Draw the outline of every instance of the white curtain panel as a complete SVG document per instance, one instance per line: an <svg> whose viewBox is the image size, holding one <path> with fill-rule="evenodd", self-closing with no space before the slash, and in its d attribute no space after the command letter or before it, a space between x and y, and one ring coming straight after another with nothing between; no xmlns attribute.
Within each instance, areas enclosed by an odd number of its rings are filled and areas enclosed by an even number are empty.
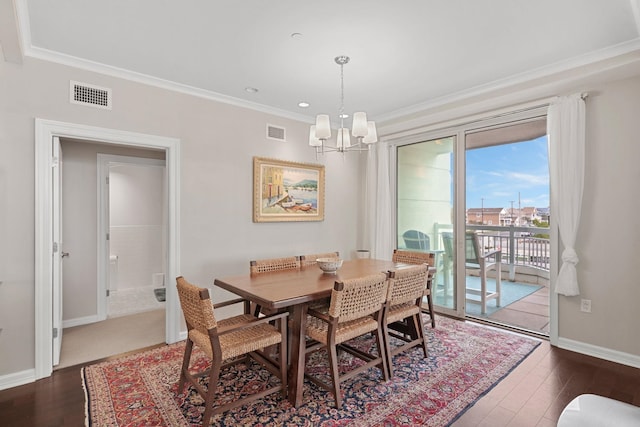
<svg viewBox="0 0 640 427"><path fill-rule="evenodd" d="M576 265L579 261L575 248L575 242L580 220L584 181L585 145L585 103L581 94L575 94L570 96L560 97L551 104L548 111L548 134L551 198L551 215L557 220L560 237L565 249L562 254L562 264L556 281L555 292L562 295L573 296L580 294L577 277Z"/></svg>
<svg viewBox="0 0 640 427"><path fill-rule="evenodd" d="M371 250L371 258L384 259L391 259L393 250L392 223L392 211L389 154L390 146L383 142L379 142L369 150L368 154L366 176L366 203L364 241L364 245Z"/></svg>

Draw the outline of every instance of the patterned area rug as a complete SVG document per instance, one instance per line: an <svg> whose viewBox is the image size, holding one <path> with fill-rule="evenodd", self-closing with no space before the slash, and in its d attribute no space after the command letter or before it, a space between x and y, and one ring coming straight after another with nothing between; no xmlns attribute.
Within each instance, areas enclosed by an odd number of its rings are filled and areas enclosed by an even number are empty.
<svg viewBox="0 0 640 427"><path fill-rule="evenodd" d="M450 424L494 386L540 344L535 339L474 324L438 316L436 329L427 328L429 357L425 359L418 347L394 357L394 377L385 383L377 369L371 369L343 383L344 404L342 410L336 410L331 394L306 381L304 385L304 404L296 409L278 393L212 418L212 425L229 426L247 425L256 426L284 425L307 426L389 426L410 425L445 426ZM183 426L200 425L203 412L203 401L192 388L178 394L177 385L184 346L183 342L85 367L82 372L87 402L87 426ZM240 364L221 375L222 400L234 399L246 389L254 392L264 386L264 381L277 381L266 371ZM306 366L316 372L328 371L325 352L318 352L310 357ZM347 368L358 362L343 352L340 365ZM357 340L358 347L369 348L374 344L371 338ZM205 366L206 362L201 353L196 353L200 358L197 365Z"/></svg>

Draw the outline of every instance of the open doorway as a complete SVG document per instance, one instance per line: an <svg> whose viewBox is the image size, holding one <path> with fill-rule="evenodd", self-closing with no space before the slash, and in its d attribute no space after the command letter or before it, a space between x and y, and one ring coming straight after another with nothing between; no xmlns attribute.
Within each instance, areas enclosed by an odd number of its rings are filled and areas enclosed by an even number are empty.
<svg viewBox="0 0 640 427"><path fill-rule="evenodd" d="M507 127L501 129L505 135L517 134L513 137L488 139L482 144L467 144L466 157L466 204L465 227L468 239L478 247L477 254L472 250L473 244L466 243L466 287L467 293L466 316L473 318L511 327L538 335L550 336L550 295L549 280L551 248L549 226L549 179L547 137L538 133L545 131L544 120L540 120L537 133L521 135ZM494 297L484 305L471 292L482 288L483 273L485 278L486 295ZM486 271L474 266L481 260ZM501 274L496 274L499 267ZM501 279L498 287L497 278Z"/></svg>
<svg viewBox="0 0 640 427"><path fill-rule="evenodd" d="M54 191L58 161L55 150L58 139L74 139L88 142L105 144L111 147L125 147L158 150L164 153L166 162L167 188L166 218L167 224L166 263L166 277L176 277L180 269L179 260L179 193L180 143L178 139L98 127L40 119L35 119L35 191L36 195L35 244L35 367L34 380L52 375L54 356L60 349L56 325L62 325L62 316L57 317L58 312L54 308L62 293L61 288L53 273L56 265L62 265L64 248L60 248L54 237L54 225L57 221ZM175 289L168 287L166 293L165 328L165 342L170 343L176 342L182 337L178 303Z"/></svg>
<svg viewBox="0 0 640 427"><path fill-rule="evenodd" d="M166 188L164 151L119 147L87 141L62 138L60 161L64 166L61 190L62 196L63 249L65 253L62 281L62 345L57 369L165 342L165 298L157 299L153 290L163 290L166 267Z"/></svg>

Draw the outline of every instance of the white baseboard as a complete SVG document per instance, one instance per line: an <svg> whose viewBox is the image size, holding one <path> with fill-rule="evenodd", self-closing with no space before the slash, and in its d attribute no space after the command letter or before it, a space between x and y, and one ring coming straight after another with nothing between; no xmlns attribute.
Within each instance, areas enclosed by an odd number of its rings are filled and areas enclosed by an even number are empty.
<svg viewBox="0 0 640 427"><path fill-rule="evenodd" d="M67 320L63 320L63 328L67 328L77 326L94 323L105 319L100 319L98 315L90 315L92 316L81 317Z"/></svg>
<svg viewBox="0 0 640 427"><path fill-rule="evenodd" d="M640 356L630 354L614 350L560 337L558 340L558 347L564 349L606 360L618 363L637 368L640 368Z"/></svg>
<svg viewBox="0 0 640 427"><path fill-rule="evenodd" d="M0 376L0 390L4 390L10 388L34 382L36 378L35 377L35 369L30 369L23 371Z"/></svg>

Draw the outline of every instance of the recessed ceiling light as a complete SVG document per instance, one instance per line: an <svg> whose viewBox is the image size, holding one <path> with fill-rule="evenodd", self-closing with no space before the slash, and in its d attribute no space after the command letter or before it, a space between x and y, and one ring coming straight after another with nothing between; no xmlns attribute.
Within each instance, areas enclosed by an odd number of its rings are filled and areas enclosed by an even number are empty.
<svg viewBox="0 0 640 427"><path fill-rule="evenodd" d="M293 39L300 39L304 36L301 33L295 32L293 33L292 33L290 37Z"/></svg>
<svg viewBox="0 0 640 427"><path fill-rule="evenodd" d="M310 106L310 104L306 102L300 102L299 101L298 106L302 108L306 108Z"/></svg>
<svg viewBox="0 0 640 427"><path fill-rule="evenodd" d="M259 90L257 88L253 87L245 87L245 91L249 93L257 93Z"/></svg>

